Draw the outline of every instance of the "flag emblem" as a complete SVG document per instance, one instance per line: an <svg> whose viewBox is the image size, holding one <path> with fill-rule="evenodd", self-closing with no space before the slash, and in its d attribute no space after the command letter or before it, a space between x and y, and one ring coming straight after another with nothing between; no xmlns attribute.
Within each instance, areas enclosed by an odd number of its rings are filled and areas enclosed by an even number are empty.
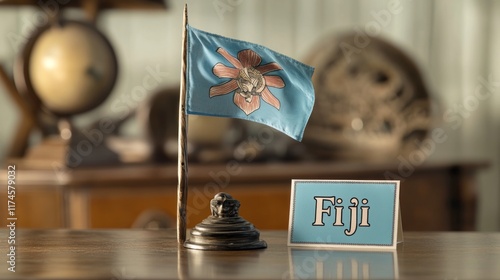
<svg viewBox="0 0 500 280"><path fill-rule="evenodd" d="M233 101L247 116L260 108L260 99L261 99L279 111L281 104L279 99L274 96L268 87L282 88L286 85L281 77L276 75L266 75L267 73L282 70L281 66L275 62L273 62L261 65L262 60L261 56L251 49L247 49L239 51L236 59L223 48L219 47L216 52L220 54L234 67L229 67L219 62L213 67L212 71L218 78L230 78L231 80L215 86L212 86L209 93L211 97L228 94L234 91Z"/></svg>
<svg viewBox="0 0 500 280"><path fill-rule="evenodd" d="M264 124L276 129L299 141L302 139L304 130L314 105L314 90L311 79L314 69L291 58L260 45L225 37L199 30L187 25L186 106L186 113L200 115L243 119Z"/></svg>

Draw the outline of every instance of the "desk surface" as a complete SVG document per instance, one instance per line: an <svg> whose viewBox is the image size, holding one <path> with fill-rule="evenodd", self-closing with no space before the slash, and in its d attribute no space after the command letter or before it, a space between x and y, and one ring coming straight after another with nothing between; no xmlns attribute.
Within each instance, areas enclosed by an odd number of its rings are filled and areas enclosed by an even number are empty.
<svg viewBox="0 0 500 280"><path fill-rule="evenodd" d="M310 249L306 250L286 247L286 231L263 231L260 236L268 242L268 248L263 250L222 252L188 250L177 247L174 230L155 231L135 230L98 230L80 231L58 230L17 230L16 235L16 273L9 272L6 260L8 231L1 230L0 254L2 258L0 274L0 279L77 279L167 279L178 278L185 279L196 278L207 279L211 278L224 279L286 279L290 278L361 279L391 278L446 279L483 279L500 277L500 233L405 233L405 242L398 245L397 251L379 252L339 251Z"/></svg>

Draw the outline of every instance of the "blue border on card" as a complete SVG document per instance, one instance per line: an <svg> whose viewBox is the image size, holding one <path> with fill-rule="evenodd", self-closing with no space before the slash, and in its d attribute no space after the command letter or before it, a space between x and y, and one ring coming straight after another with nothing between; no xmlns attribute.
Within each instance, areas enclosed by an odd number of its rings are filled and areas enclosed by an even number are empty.
<svg viewBox="0 0 500 280"><path fill-rule="evenodd" d="M292 194L293 202L293 210L291 220L289 240L291 244L309 244L314 245L319 244L332 245L355 246L369 246L392 247L397 242L394 238L397 217L396 216L397 212L396 208L397 204L397 193L398 183L394 181L389 181L385 182L382 180L372 180L374 181L366 180L300 180L298 179L293 181L294 185L293 186L294 193ZM329 243L319 242L311 242L293 241L292 243L292 238L294 230L294 226L296 206L296 199L297 183L315 183L330 184L345 183L368 184L385 184L394 186L394 193L393 202L392 217L391 244L364 243L349 243L333 242Z"/></svg>

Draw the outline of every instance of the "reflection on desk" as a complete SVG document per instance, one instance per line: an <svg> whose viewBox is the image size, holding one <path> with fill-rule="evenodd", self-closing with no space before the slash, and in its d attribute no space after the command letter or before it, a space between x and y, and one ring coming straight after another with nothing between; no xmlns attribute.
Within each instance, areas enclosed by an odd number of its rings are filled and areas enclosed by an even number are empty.
<svg viewBox="0 0 500 280"><path fill-rule="evenodd" d="M397 251L373 252L325 250L320 248L306 250L287 246L287 231L262 231L261 236L268 244L268 249L244 251L204 251L188 250L177 245L175 230L148 231L144 230L90 230L82 231L60 230L17 230L16 235L16 273L7 270L6 255L10 249L6 241L0 243L0 250L4 267L0 270L0 279L183 279L309 279L313 278L336 279L381 279L393 278L408 279L475 279L498 278L500 274L500 233L463 233L455 232L439 233L405 232L405 242L398 245ZM9 232L4 229L0 231L1 236L8 236Z"/></svg>
<svg viewBox="0 0 500 280"><path fill-rule="evenodd" d="M398 278L397 263L397 251L342 251L303 249L289 248L291 275L284 278L301 279L391 279Z"/></svg>

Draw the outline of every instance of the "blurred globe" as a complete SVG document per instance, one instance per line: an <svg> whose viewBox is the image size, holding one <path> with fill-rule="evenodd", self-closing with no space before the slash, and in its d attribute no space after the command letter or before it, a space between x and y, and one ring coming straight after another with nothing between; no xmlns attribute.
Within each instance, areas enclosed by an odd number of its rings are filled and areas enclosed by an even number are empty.
<svg viewBox="0 0 500 280"><path fill-rule="evenodd" d="M57 115L66 115L82 113L94 108L104 101L111 91L116 79L117 69L116 58L110 44L103 35L90 25L74 21L68 21L51 27L41 33L35 42L31 52L28 71L34 92L42 102L45 108Z"/></svg>

